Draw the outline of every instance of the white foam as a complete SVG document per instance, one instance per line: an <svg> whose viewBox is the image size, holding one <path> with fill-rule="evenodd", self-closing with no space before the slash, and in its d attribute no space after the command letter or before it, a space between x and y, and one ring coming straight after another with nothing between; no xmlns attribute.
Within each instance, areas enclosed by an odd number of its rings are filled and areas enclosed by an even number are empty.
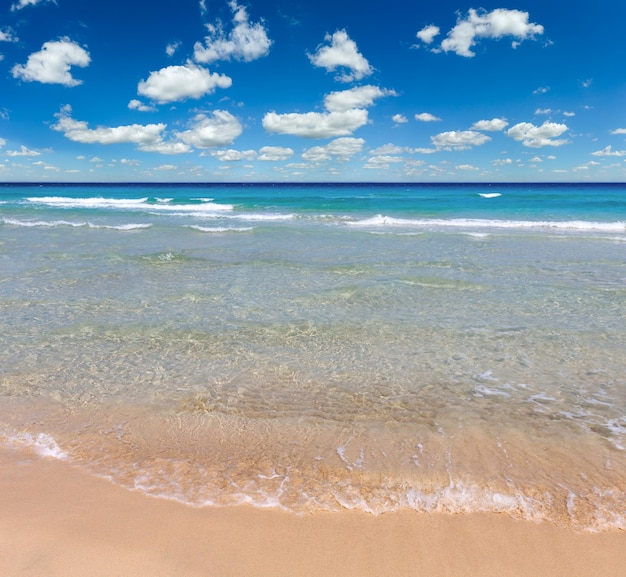
<svg viewBox="0 0 626 577"><path fill-rule="evenodd" d="M132 223L121 225L96 225L88 222L88 227L96 229L107 229L125 231L134 230L138 230L150 228L153 224L145 223Z"/></svg>
<svg viewBox="0 0 626 577"><path fill-rule="evenodd" d="M213 233L236 232L245 232L253 230L253 227L204 227L197 225L190 225L187 227L201 232Z"/></svg>
<svg viewBox="0 0 626 577"><path fill-rule="evenodd" d="M125 231L151 228L152 224L146 223L132 223L120 225L106 225L96 224L89 222L75 222L64 220L45 221L41 220L36 221L30 220L24 220L2 218L2 223L8 225L13 226L30 228L39 227L51 228L62 227L68 227L77 228L88 227L92 229L107 229Z"/></svg>
<svg viewBox="0 0 626 577"><path fill-rule="evenodd" d="M283 221L292 220L297 216L294 214L286 214L272 213L268 214L262 213L250 213L248 214L244 214L232 215L230 218L249 221Z"/></svg>
<svg viewBox="0 0 626 577"><path fill-rule="evenodd" d="M75 228L87 226L87 222L74 222L63 220L47 221L37 220L39 221L27 220L24 221L16 219L3 218L2 220L3 224L20 227L57 227L62 226L77 227Z"/></svg>
<svg viewBox="0 0 626 577"><path fill-rule="evenodd" d="M486 199L501 197L501 193L479 193L479 196Z"/></svg>
<svg viewBox="0 0 626 577"><path fill-rule="evenodd" d="M356 469L362 469L365 460L365 456L364 449L360 447L359 456L354 462L349 460L346 456L346 449L352 440L351 436L345 443L336 449L337 454L344 464L349 471Z"/></svg>
<svg viewBox="0 0 626 577"><path fill-rule="evenodd" d="M27 201L34 204L42 204L59 208L75 208L100 209L104 208L142 210L148 210L160 212L166 211L170 212L174 211L184 213L194 212L202 214L208 212L230 211L233 210L233 205L227 204L221 204L202 201L201 203L183 204L173 204L169 202L158 201L157 203L149 203L147 197L136 199L119 199L100 197L79 198L61 197L28 197Z"/></svg>
<svg viewBox="0 0 626 577"><path fill-rule="evenodd" d="M355 221L348 222L347 225L360 227L385 226L461 228L479 228L520 229L540 229L613 232L626 232L626 225L623 221L607 222L581 221L534 221L512 220L478 219L408 219L391 217L380 214L373 217Z"/></svg>
<svg viewBox="0 0 626 577"><path fill-rule="evenodd" d="M409 490L406 495L407 504L413 509L430 513L436 512L443 513L471 513L476 512L519 513L528 520L536 520L541 518L532 499L521 495L508 495L503 493L484 490L478 487L455 482L430 494L426 494L417 490Z"/></svg>
<svg viewBox="0 0 626 577"><path fill-rule="evenodd" d="M78 198L46 196L48 197L29 197L25 199L32 204L44 204L50 206L56 206L62 208L92 208L115 207L124 207L129 208L144 207L148 200L148 197L137 199L116 199L100 197Z"/></svg>
<svg viewBox="0 0 626 577"><path fill-rule="evenodd" d="M51 458L61 460L66 460L68 456L59 446L53 437L45 433L41 433L34 435L30 433L23 432L5 436L5 445L9 447L18 448L28 448L34 450L37 455L43 458Z"/></svg>

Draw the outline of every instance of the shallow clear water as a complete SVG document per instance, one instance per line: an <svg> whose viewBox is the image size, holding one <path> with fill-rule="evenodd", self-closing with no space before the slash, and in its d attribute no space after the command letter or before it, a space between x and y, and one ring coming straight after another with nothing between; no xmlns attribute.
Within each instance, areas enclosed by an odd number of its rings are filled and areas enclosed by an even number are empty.
<svg viewBox="0 0 626 577"><path fill-rule="evenodd" d="M626 529L626 185L495 185L119 186L1 186L0 192L0 443L60 458L129 487L198 505L248 502L298 511L350 507L379 513L402 507L431 511L504 511L526 518L540 518L579 528Z"/></svg>

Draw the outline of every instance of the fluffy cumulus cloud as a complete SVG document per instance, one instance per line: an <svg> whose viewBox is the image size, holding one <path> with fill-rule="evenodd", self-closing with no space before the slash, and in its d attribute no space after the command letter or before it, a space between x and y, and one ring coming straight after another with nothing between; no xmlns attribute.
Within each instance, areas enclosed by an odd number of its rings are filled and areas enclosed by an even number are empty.
<svg viewBox="0 0 626 577"><path fill-rule="evenodd" d="M250 161L255 159L257 155L256 151L252 150L247 150L243 151L231 149L226 150L212 151L211 150L210 155L223 162L238 162L244 160Z"/></svg>
<svg viewBox="0 0 626 577"><path fill-rule="evenodd" d="M363 166L363 168L368 169L383 170L387 170L395 163L400 163L404 162L404 158L398 156L388 155L374 155L369 158L367 162Z"/></svg>
<svg viewBox="0 0 626 577"><path fill-rule="evenodd" d="M132 110L137 110L141 112L152 112L157 110L154 106L147 105L136 99L132 99L128 104L128 108Z"/></svg>
<svg viewBox="0 0 626 577"><path fill-rule="evenodd" d="M338 138L330 142L324 146L316 146L309 149L302 154L302 158L310 162L322 162L330 160L334 158L340 161L346 161L361 151L365 142L363 139L357 138L346 137L344 138Z"/></svg>
<svg viewBox="0 0 626 577"><path fill-rule="evenodd" d="M370 151L370 155L374 156L379 155L395 155L400 154L406 151L405 148L395 145L391 143L388 143Z"/></svg>
<svg viewBox="0 0 626 577"><path fill-rule="evenodd" d="M177 133L177 137L185 144L199 148L207 148L225 146L231 144L242 132L242 127L237 118L227 111L217 110L209 115L203 114L199 114L195 116L189 129L185 131Z"/></svg>
<svg viewBox="0 0 626 577"><path fill-rule="evenodd" d="M551 146L556 147L566 144L568 141L564 139L556 139L568 130L568 125L550 122L545 122L540 126L536 126L531 123L525 122L514 125L508 130L507 135L517 141L521 141L524 146L532 148L538 148L546 146Z"/></svg>
<svg viewBox="0 0 626 577"><path fill-rule="evenodd" d="M424 122L434 122L439 121L442 119L430 113L424 112L422 113L415 114L415 118L417 121Z"/></svg>
<svg viewBox="0 0 626 577"><path fill-rule="evenodd" d="M273 112L267 113L263 119L263 125L266 131L272 133L296 135L307 138L328 138L348 136L368 122L368 112L364 107L373 105L375 100L382 97L397 94L392 90L382 89L376 86L366 85L343 91L332 92L325 97L324 104L327 112L292 113L280 114Z"/></svg>
<svg viewBox="0 0 626 577"><path fill-rule="evenodd" d="M416 35L418 39L419 39L426 44L431 44L436 36L440 34L440 28L434 25L429 25L418 31Z"/></svg>
<svg viewBox="0 0 626 577"><path fill-rule="evenodd" d="M344 111L321 113L315 112L278 114L274 112L267 113L264 117L262 123L266 131L271 133L295 135L307 138L328 138L349 135L368 122L368 111L363 109L353 109Z"/></svg>
<svg viewBox="0 0 626 577"><path fill-rule="evenodd" d="M403 124L408 122L408 118L402 114L396 114L392 117L392 121L397 124Z"/></svg>
<svg viewBox="0 0 626 577"><path fill-rule="evenodd" d="M216 88L229 88L232 84L232 79L224 74L211 73L205 68L197 66L189 61L186 65L169 66L150 74L148 79L139 83L137 93L160 103L180 101L190 98L197 99L207 94L214 92Z"/></svg>
<svg viewBox="0 0 626 577"><path fill-rule="evenodd" d="M590 153L594 156L604 156L621 157L626 156L626 150L613 150L611 145L607 145L604 149Z"/></svg>
<svg viewBox="0 0 626 577"><path fill-rule="evenodd" d="M90 129L87 122L73 119L71 115L72 111L70 106L66 105L56 114L57 122L52 125L53 129L64 134L70 140L86 144L101 144L105 145L127 143L135 144L140 150L148 152L158 152L168 154L184 153L190 150L189 146L179 142L164 142L163 133L166 127L163 123L143 125L138 124L126 125L115 127L98 127L94 129Z"/></svg>
<svg viewBox="0 0 626 577"><path fill-rule="evenodd" d="M437 149L450 150L462 150L470 148L474 146L479 146L491 140L490 137L479 132L468 130L470 131L450 131L441 133L431 137L431 140Z"/></svg>
<svg viewBox="0 0 626 577"><path fill-rule="evenodd" d="M611 134L616 135L626 135L626 128L619 128L614 130L613 131L612 129Z"/></svg>
<svg viewBox="0 0 626 577"><path fill-rule="evenodd" d="M71 66L87 67L90 62L90 56L88 52L76 43L66 37L56 41L51 41L44 43L41 50L30 55L25 65L15 65L12 70L13 77L28 81L35 81L48 84L59 84L71 87L81 84L83 82L73 78L70 72Z"/></svg>
<svg viewBox="0 0 626 577"><path fill-rule="evenodd" d="M376 86L369 85L365 85L342 91L333 92L327 95L324 100L325 108L330 112L344 112L353 109L362 108L373 105L375 100L382 97L397 94L392 90L382 89Z"/></svg>
<svg viewBox="0 0 626 577"><path fill-rule="evenodd" d="M500 39L507 36L513 37L513 47L517 47L522 40L531 39L544 33L543 25L529 22L529 13L521 11L500 8L489 12L483 10L469 9L467 17L459 17L456 24L449 32L446 37L434 51L452 52L465 57L472 57L476 55L471 49L479 39ZM418 32L417 37L427 44L432 43L436 26L430 26Z"/></svg>
<svg viewBox="0 0 626 577"><path fill-rule="evenodd" d="M235 0L230 0L229 5L233 13L233 27L230 32L226 33L221 22L207 25L208 34L203 43L197 42L194 47L194 59L201 63L208 63L220 60L238 60L248 62L266 56L269 52L272 43L262 22L250 23L248 14L244 6L239 6Z"/></svg>
<svg viewBox="0 0 626 577"><path fill-rule="evenodd" d="M40 152L35 150L29 149L26 146L22 145L19 150L8 150L6 153L7 156L12 157L29 157L40 156L41 154Z"/></svg>
<svg viewBox="0 0 626 577"><path fill-rule="evenodd" d="M366 58L360 53L356 44L348 35L345 30L338 30L334 34L325 36L325 40L330 44L319 46L316 53L307 55L314 66L325 68L329 72L339 69L348 69L337 76L337 80L344 82L350 82L361 79L372 74L373 70Z"/></svg>
<svg viewBox="0 0 626 577"><path fill-rule="evenodd" d="M265 161L284 161L290 158L294 154L294 150L290 148L286 147L268 146L263 146L259 151L258 160Z"/></svg>
<svg viewBox="0 0 626 577"><path fill-rule="evenodd" d="M508 120L501 118L494 118L490 120L481 120L473 124L471 128L474 130L485 131L502 131L508 124Z"/></svg>

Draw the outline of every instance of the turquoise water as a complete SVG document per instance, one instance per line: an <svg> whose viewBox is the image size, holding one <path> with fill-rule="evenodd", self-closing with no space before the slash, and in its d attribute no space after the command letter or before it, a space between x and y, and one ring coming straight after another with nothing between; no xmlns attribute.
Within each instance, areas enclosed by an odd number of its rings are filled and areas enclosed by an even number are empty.
<svg viewBox="0 0 626 577"><path fill-rule="evenodd" d="M400 508L449 512L495 511L582 528L626 529L626 185L127 185L4 185L0 191L0 442L13 449L61 459L130 488L200 506L248 503L297 511L357 508L377 513Z"/></svg>

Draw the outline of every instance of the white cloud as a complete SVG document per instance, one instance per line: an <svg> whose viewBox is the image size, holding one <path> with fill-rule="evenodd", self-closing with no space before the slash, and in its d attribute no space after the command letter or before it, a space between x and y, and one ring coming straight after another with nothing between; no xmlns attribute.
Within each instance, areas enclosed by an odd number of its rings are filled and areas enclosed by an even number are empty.
<svg viewBox="0 0 626 577"><path fill-rule="evenodd" d="M415 114L415 120L422 122L432 122L439 121L442 119L430 113L424 112L423 113Z"/></svg>
<svg viewBox="0 0 626 577"><path fill-rule="evenodd" d="M72 108L66 104L56 116L58 121L51 127L56 131L61 132L70 140L86 144L100 144L107 145L111 144L130 143L135 144L140 150L148 152L158 152L168 154L173 154L189 152L189 146L179 142L164 142L162 134L166 127L164 123L143 125L136 124L113 127L99 127L95 129L90 129L87 122L75 120L71 116Z"/></svg>
<svg viewBox="0 0 626 577"><path fill-rule="evenodd" d="M6 140L0 137L0 148L4 146L6 144Z"/></svg>
<svg viewBox="0 0 626 577"><path fill-rule="evenodd" d="M440 28L434 25L429 25L418 31L416 35L418 39L419 39L426 44L431 44L436 36L440 34Z"/></svg>
<svg viewBox="0 0 626 577"><path fill-rule="evenodd" d="M511 10L499 8L489 12L482 10L469 9L466 19L459 18L456 25L448 34L441 44L441 49L445 52L452 51L461 56L468 57L476 56L471 50L478 38L488 38L499 39L505 36L512 36L517 40L513 42L513 47L517 46L519 42L529 38L533 39L536 34L543 34L544 29L541 25L528 22L529 14L518 10Z"/></svg>
<svg viewBox="0 0 626 577"><path fill-rule="evenodd" d="M324 102L326 110L330 112L342 112L357 108L362 108L373 105L375 99L391 95L396 95L395 91L380 88L376 86L369 85L365 85L342 91L332 92L325 97Z"/></svg>
<svg viewBox="0 0 626 577"><path fill-rule="evenodd" d="M549 108L544 108L546 109L537 108L539 109L536 109L534 114L537 115L549 115L553 113L553 110Z"/></svg>
<svg viewBox="0 0 626 577"><path fill-rule="evenodd" d="M560 146L569 142L563 139L559 140L554 139L561 135L569 129L565 124L560 124L546 121L540 127L526 122L517 124L507 131L507 135L517 141L521 141L524 146L535 148L539 148L545 146Z"/></svg>
<svg viewBox="0 0 626 577"><path fill-rule="evenodd" d="M400 154L406 151L406 149L402 147L389 143L370 151L371 155L381 156L388 155L395 155Z"/></svg>
<svg viewBox="0 0 626 577"><path fill-rule="evenodd" d="M573 117L577 114L574 112L564 111L563 114L564 116L569 117Z"/></svg>
<svg viewBox="0 0 626 577"><path fill-rule="evenodd" d="M538 88L533 91L533 94L543 94L547 93L550 89L551 88L547 86L543 86Z"/></svg>
<svg viewBox="0 0 626 577"><path fill-rule="evenodd" d="M204 40L204 44L197 42L194 46L194 58L197 62L208 63L220 60L228 60L232 59L249 62L265 56L269 53L272 42L269 38L263 23L250 23L246 8L237 4L236 0L232 0L228 3L233 13L233 28L229 34L225 33L221 22L207 25L209 34Z"/></svg>
<svg viewBox="0 0 626 577"><path fill-rule="evenodd" d="M259 155L258 160L265 161L282 161L286 160L291 157L294 153L293 149L284 147L268 146L263 146L259 151Z"/></svg>
<svg viewBox="0 0 626 577"><path fill-rule="evenodd" d="M490 120L481 120L473 124L471 128L474 130L487 131L500 131L504 129L508 124L508 120L501 118L494 118Z"/></svg>
<svg viewBox="0 0 626 577"><path fill-rule="evenodd" d="M137 93L160 103L180 101L190 98L198 99L207 94L214 92L216 88L229 88L232 84L232 79L227 76L211 72L188 61L186 65L178 66L169 66L151 73L148 79L139 83Z"/></svg>
<svg viewBox="0 0 626 577"><path fill-rule="evenodd" d="M6 155L10 157L29 157L40 156L41 154L40 152L35 150L29 149L23 145L22 145L19 151L13 150L6 151Z"/></svg>
<svg viewBox="0 0 626 577"><path fill-rule="evenodd" d="M626 156L626 150L622 150L618 151L618 150L613 151L611 145L607 145L604 149L590 153L594 156L612 156L619 157Z"/></svg>
<svg viewBox="0 0 626 577"><path fill-rule="evenodd" d="M346 137L336 139L323 146L316 146L309 149L302 154L302 158L310 162L323 162L335 158L341 161L345 161L361 151L365 143L365 139Z"/></svg>
<svg viewBox="0 0 626 577"><path fill-rule="evenodd" d="M35 6L38 4L49 2L56 4L56 0L21 0L11 5L11 11L14 11L22 9L28 6Z"/></svg>
<svg viewBox="0 0 626 577"><path fill-rule="evenodd" d="M465 171L473 171L480 170L476 166L469 164L461 164L463 165L459 165L455 166L455 169Z"/></svg>
<svg viewBox="0 0 626 577"><path fill-rule="evenodd" d="M400 163L405 160L401 157L390 155L378 155L376 156L372 156L362 168L369 169L380 169L384 170L389 169L392 164L396 163Z"/></svg>
<svg viewBox="0 0 626 577"><path fill-rule="evenodd" d="M338 30L332 36L326 35L325 39L331 45L319 46L315 54L309 54L308 56L313 65L324 68L328 71L333 71L339 68L346 68L351 72L345 72L336 77L338 81L345 82L350 82L355 80L359 80L373 73L373 69L365 58L359 51L355 42L351 40L345 30Z"/></svg>
<svg viewBox="0 0 626 577"><path fill-rule="evenodd" d="M401 124L406 123L408 122L408 118L405 116L401 114L396 114L392 117L392 121L397 124Z"/></svg>
<svg viewBox="0 0 626 577"><path fill-rule="evenodd" d="M503 166L512 164L512 160L509 158L505 158L507 159L497 159L492 161L493 166Z"/></svg>
<svg viewBox="0 0 626 577"><path fill-rule="evenodd" d="M274 112L267 113L263 118L262 122L265 130L271 133L288 134L311 138L326 138L349 135L368 122L368 111L363 109L353 109L340 112L317 113L319 112L278 114Z"/></svg>
<svg viewBox="0 0 626 577"><path fill-rule="evenodd" d="M611 134L616 135L626 135L626 128L619 128L612 131L611 130Z"/></svg>
<svg viewBox="0 0 626 577"><path fill-rule="evenodd" d="M0 42L17 42L18 38L14 36L13 32L10 28L6 27L4 29L0 29Z"/></svg>
<svg viewBox="0 0 626 577"><path fill-rule="evenodd" d="M462 150L481 145L491 140L490 137L479 132L473 131L447 131L431 137L431 140L437 149L454 150Z"/></svg>
<svg viewBox="0 0 626 577"><path fill-rule="evenodd" d="M128 104L128 108L133 110L137 110L141 112L151 112L156 111L156 107L147 105L136 99L132 99Z"/></svg>
<svg viewBox="0 0 626 577"><path fill-rule="evenodd" d="M87 67L90 62L89 53L77 44L65 37L58 41L51 41L44 43L41 50L30 55L25 65L15 65L12 70L13 77L22 79L26 81L34 81L51 84L60 84L70 87L79 85L83 82L73 78L70 72L71 66Z"/></svg>
<svg viewBox="0 0 626 577"><path fill-rule="evenodd" d="M191 128L183 132L177 133L178 138L187 144L199 148L207 148L230 145L242 132L242 127L237 118L227 111L219 110L215 110L210 116L205 114L198 114L194 119Z"/></svg>
<svg viewBox="0 0 626 577"><path fill-rule="evenodd" d="M212 151L209 154L214 157L223 162L235 162L245 160L253 160L256 158L257 154L255 150L250 150L242 151L231 149L226 150Z"/></svg>
<svg viewBox="0 0 626 577"><path fill-rule="evenodd" d="M165 50L167 55L171 57L175 54L179 47L180 47L181 43L180 41L176 41L168 44L167 45Z"/></svg>

